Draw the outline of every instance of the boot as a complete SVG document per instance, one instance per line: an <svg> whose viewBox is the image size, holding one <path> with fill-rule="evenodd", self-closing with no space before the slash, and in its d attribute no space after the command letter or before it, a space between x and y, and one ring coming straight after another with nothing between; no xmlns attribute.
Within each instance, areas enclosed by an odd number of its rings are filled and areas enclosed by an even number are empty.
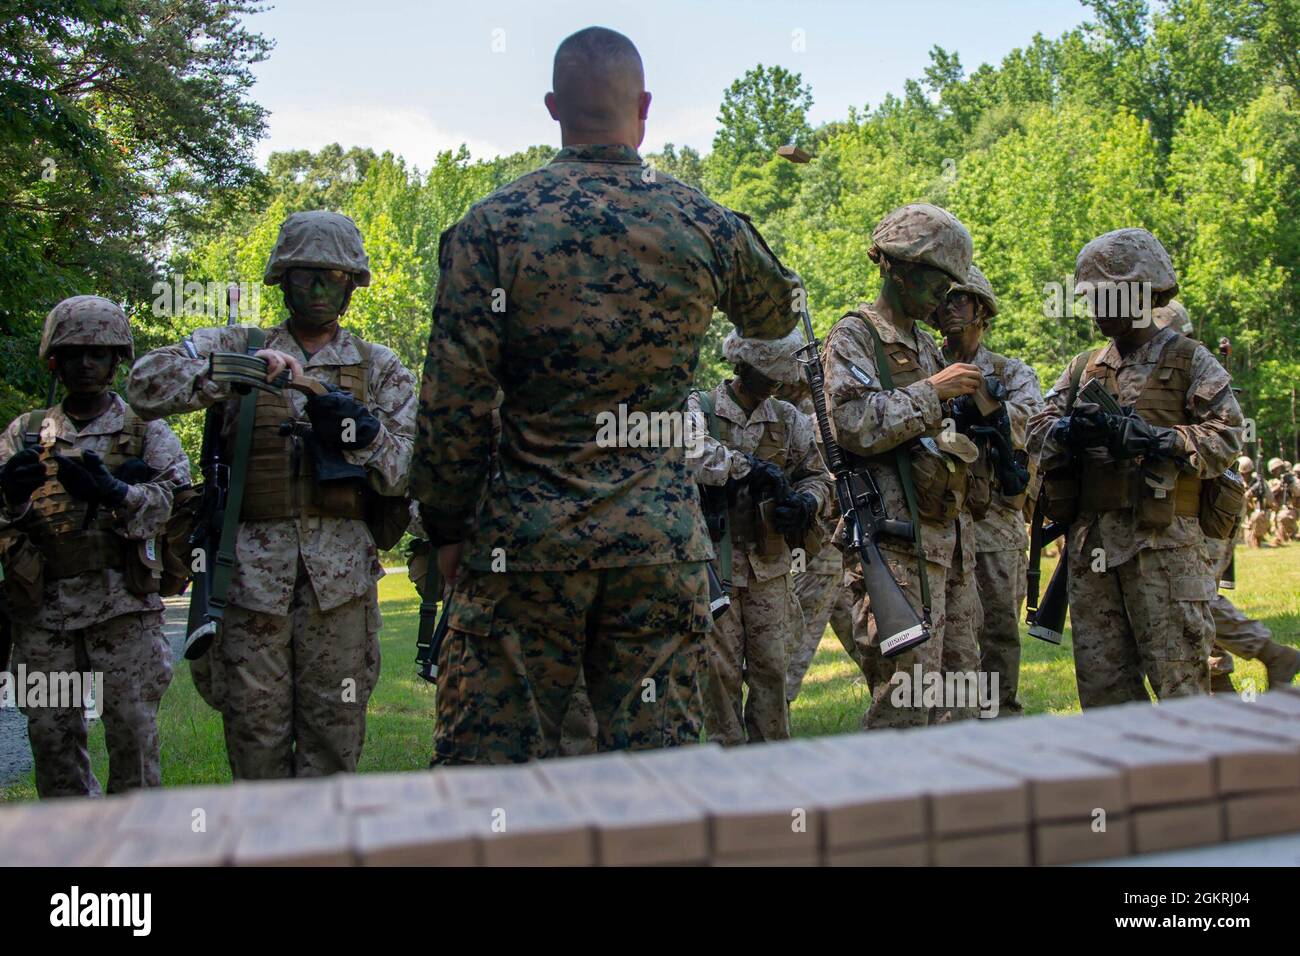
<svg viewBox="0 0 1300 956"><path fill-rule="evenodd" d="M1259 655L1258 659L1266 668L1267 681L1269 689L1289 686L1300 672L1300 651L1295 648L1269 641Z"/></svg>

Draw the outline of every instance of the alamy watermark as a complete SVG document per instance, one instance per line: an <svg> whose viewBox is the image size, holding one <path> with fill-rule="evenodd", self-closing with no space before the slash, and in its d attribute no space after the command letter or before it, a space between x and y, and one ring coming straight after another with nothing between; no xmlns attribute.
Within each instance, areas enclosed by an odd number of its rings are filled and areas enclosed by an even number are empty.
<svg viewBox="0 0 1300 956"><path fill-rule="evenodd" d="M200 316L222 322L228 317L231 293L234 293L240 315L257 316L260 307L261 283L186 280L183 274L177 272L169 282L161 280L154 283L151 290L153 294L152 311L155 317Z"/></svg>
<svg viewBox="0 0 1300 956"><path fill-rule="evenodd" d="M0 707L37 708L84 708L90 716L97 718L102 714L104 678L103 672L30 671L21 662L14 672L0 670Z"/></svg>
<svg viewBox="0 0 1300 956"><path fill-rule="evenodd" d="M978 710L981 718L992 718L998 715L1000 677L996 671L924 671L919 663L914 665L911 672L903 670L896 671L890 678L891 687L890 703L897 708L952 709Z"/></svg>
<svg viewBox="0 0 1300 956"><path fill-rule="evenodd" d="M684 448L687 458L696 458L703 454L707 429L686 411L663 411L647 412L629 409L625 403L620 403L615 411L602 411L596 415L596 445L602 448Z"/></svg>

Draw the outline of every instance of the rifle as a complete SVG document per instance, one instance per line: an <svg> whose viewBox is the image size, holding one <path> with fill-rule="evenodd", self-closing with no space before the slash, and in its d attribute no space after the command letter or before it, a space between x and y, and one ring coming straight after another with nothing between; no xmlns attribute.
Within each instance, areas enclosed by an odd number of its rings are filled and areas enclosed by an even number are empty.
<svg viewBox="0 0 1300 956"><path fill-rule="evenodd" d="M834 480L837 500L842 517L844 543L857 553L879 638L879 649L883 657L895 656L923 643L931 637L929 609L925 607L923 617L913 609L880 552L878 542L879 535L886 535L909 542L915 542L915 526L911 520L890 519L885 512L881 493L868 467L850 468L832 433L824 393L824 376L820 356L820 349L807 308L800 308L807 343L796 352L809 387L828 468Z"/></svg>
<svg viewBox="0 0 1300 956"><path fill-rule="evenodd" d="M447 632L451 599L449 594L444 602L441 616L437 616L437 607L442 588L441 576L438 570L435 551L429 555L429 568L426 575L419 612L419 622L417 634L417 654L416 661L419 666L419 677L430 683L436 683L438 672L437 660Z"/></svg>
<svg viewBox="0 0 1300 956"><path fill-rule="evenodd" d="M221 459L221 431L222 407L214 404L205 413L200 459L200 469L203 479L195 529L188 542L191 555L201 554L202 558L194 571L188 610L184 656L187 660L196 660L206 654L217 631L217 622L211 614L212 582L211 562L218 550L230 489L230 466ZM230 283L227 288L228 308L227 328L238 324L239 290L238 284Z"/></svg>
<svg viewBox="0 0 1300 956"><path fill-rule="evenodd" d="M1068 605L1068 555L1064 537L1069 525L1059 522L1047 524L1040 505L1036 503L1031 528L1031 538L1026 600L1028 632L1031 636L1055 645L1061 644ZM1057 565L1040 602L1039 595L1041 549L1060 537L1063 541Z"/></svg>

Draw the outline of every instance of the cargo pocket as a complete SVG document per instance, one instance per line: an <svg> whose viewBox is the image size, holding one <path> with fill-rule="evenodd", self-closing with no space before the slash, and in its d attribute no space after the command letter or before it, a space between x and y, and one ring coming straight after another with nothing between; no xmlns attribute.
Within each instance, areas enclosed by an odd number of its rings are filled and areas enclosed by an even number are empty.
<svg viewBox="0 0 1300 956"><path fill-rule="evenodd" d="M497 599L457 588L451 596L446 637L439 651L436 702L436 719L434 763L450 765L478 762L486 725L495 717L490 703L495 699L489 667L472 647L478 639L491 637Z"/></svg>
<svg viewBox="0 0 1300 956"><path fill-rule="evenodd" d="M1206 661L1210 653L1214 635L1214 629L1209 607L1215 593L1215 583L1208 574L1208 562L1202 569L1182 574L1174 572L1170 585L1171 606L1169 627L1165 644L1165 659L1172 661Z"/></svg>

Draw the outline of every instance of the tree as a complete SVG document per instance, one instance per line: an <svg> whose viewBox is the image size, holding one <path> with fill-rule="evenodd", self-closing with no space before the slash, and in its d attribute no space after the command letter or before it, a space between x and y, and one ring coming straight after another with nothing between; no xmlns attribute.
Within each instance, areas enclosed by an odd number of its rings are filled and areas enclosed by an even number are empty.
<svg viewBox="0 0 1300 956"><path fill-rule="evenodd" d="M720 193L731 187L733 172L741 165L761 165L779 147L786 144L807 145L812 132L807 120L807 112L813 103L811 90L797 73L793 73L779 66L767 67L759 64L730 85L724 94L718 117L719 128L713 140L712 151L705 165L704 182L709 194Z"/></svg>
<svg viewBox="0 0 1300 956"><path fill-rule="evenodd" d="M197 214L213 207L224 193L252 188L260 178L251 150L264 128L264 110L248 99L252 65L264 58L271 44L244 26L240 18L259 9L248 3L193 0L11 0L0 5L0 99L4 104L0 141L0 243L7 267L0 275L0 352L26 360L6 365L7 412L41 394L44 376L31 360L43 315L60 297L92 292L127 302L145 297L170 237L198 230Z"/></svg>

